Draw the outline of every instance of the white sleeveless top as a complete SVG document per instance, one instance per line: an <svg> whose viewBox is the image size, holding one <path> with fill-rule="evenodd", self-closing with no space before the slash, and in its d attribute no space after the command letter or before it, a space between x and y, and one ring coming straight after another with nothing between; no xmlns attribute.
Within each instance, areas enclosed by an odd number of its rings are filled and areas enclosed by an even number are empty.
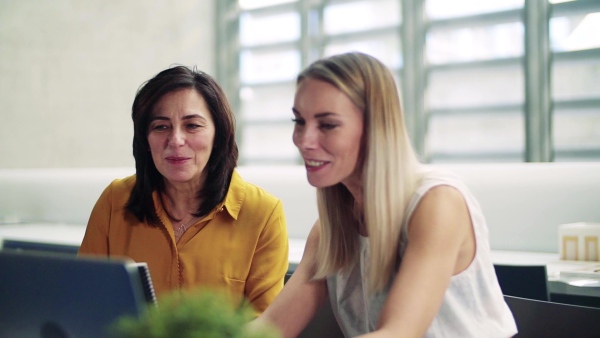
<svg viewBox="0 0 600 338"><path fill-rule="evenodd" d="M428 172L409 203L406 216L402 226L402 240L399 251L400 262L407 243L407 235L408 221L425 193L435 186L444 185L452 186L462 193L470 213L476 240L476 254L470 265L462 272L451 277L450 284L445 293L441 307L427 331L424 337L475 337L479 338L510 337L517 333L516 324L509 308L505 302L494 271L489 245L487 225L478 203L465 185L453 176L439 172ZM340 273L327 278L329 296L333 311L340 327L346 338L375 331L381 310L389 292L392 281L383 291L369 298L366 285L369 248L368 237L360 236L360 254L356 265L345 274Z"/></svg>

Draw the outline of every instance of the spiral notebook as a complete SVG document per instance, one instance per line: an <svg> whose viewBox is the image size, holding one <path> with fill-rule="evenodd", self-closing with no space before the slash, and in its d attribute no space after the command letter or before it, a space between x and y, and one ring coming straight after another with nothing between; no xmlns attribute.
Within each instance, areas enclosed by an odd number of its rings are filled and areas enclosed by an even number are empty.
<svg viewBox="0 0 600 338"><path fill-rule="evenodd" d="M9 337L13 338L30 337L76 338L81 337L91 338L110 337L110 327L120 316L139 316L157 302L147 264L118 259L84 258L71 255L10 250L0 250L0 338Z"/></svg>

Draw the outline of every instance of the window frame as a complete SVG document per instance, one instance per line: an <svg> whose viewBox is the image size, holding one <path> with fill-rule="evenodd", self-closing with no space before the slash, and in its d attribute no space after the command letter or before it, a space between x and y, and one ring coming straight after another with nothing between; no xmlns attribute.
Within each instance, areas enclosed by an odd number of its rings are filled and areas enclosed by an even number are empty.
<svg viewBox="0 0 600 338"><path fill-rule="evenodd" d="M415 149L424 162L447 161L482 161L486 162L507 161L544 162L554 161L556 153L577 158L579 154L588 160L600 160L600 149L556 149L552 139L553 115L555 110L581 109L600 106L600 97L565 100L554 100L552 93L552 68L554 63L564 60L578 61L588 58L600 59L600 48L577 51L553 52L550 48L549 24L553 16L600 11L600 2L592 0L582 0L552 4L546 0L525 0L522 8L433 20L428 20L424 14L426 4L421 0L400 0L400 22L396 25L355 32L332 35L325 35L322 21L325 7L333 2L329 0L304 0L248 10L239 9L237 0L220 0L216 2L217 26L217 37L216 41L217 79L225 91L235 112L241 109L240 90L244 87L271 85L278 83L244 84L240 78L240 51L245 50L268 50L282 48L297 48L300 55L300 70L324 54L325 47L332 42L396 32L399 42L402 64L399 69L391 69L401 81L401 91L407 126ZM525 141L523 153L516 152L444 154L426 153L429 119L439 114L470 114L481 109L490 113L521 109L523 116ZM475 67L498 67L504 65L521 65L524 77L524 102L520 104L498 104L457 109L426 109L425 97L429 75L449 69L465 69ZM524 52L522 56L486 60L428 65L425 60L426 34L431 29L466 27L509 21L516 18L524 24ZM265 14L281 12L290 10L297 11L300 16L300 39L293 42L272 43L253 46L241 46L239 40L239 15L244 12ZM288 119L246 121L243 117L237 117L237 141L241 146L245 125L290 123ZM246 158L241 154L240 163L272 163L272 159ZM297 156L294 163L300 163L301 159ZM345 0L336 0L336 4ZM290 80L281 83L290 84Z"/></svg>

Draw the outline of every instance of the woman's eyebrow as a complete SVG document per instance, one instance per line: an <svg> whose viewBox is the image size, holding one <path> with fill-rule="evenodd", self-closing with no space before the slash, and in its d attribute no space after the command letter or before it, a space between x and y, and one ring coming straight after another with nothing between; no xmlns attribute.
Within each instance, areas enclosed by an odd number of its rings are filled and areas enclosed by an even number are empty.
<svg viewBox="0 0 600 338"><path fill-rule="evenodd" d="M183 120L187 120L197 118L207 121L205 117L198 114L189 114L191 115L187 115L182 118ZM170 119L169 117L163 116L152 116L150 120L151 122L157 120L165 121L169 121Z"/></svg>
<svg viewBox="0 0 600 338"><path fill-rule="evenodd" d="M332 112L324 112L322 113L315 114L315 117L318 118L327 117L333 115L338 115Z"/></svg>
<svg viewBox="0 0 600 338"><path fill-rule="evenodd" d="M197 118L199 118L203 120L207 120L206 119L205 117L198 114L189 114L191 115L187 115L182 118L182 119L187 120Z"/></svg>
<svg viewBox="0 0 600 338"><path fill-rule="evenodd" d="M326 117L333 115L337 115L336 113L330 112L321 112L323 113L319 113L315 114L315 118L319 118ZM301 115L301 114L296 108L292 107L292 112L296 115Z"/></svg>
<svg viewBox="0 0 600 338"><path fill-rule="evenodd" d="M167 117L161 116L154 116L150 118L150 122L157 120L161 120L166 121L171 120Z"/></svg>

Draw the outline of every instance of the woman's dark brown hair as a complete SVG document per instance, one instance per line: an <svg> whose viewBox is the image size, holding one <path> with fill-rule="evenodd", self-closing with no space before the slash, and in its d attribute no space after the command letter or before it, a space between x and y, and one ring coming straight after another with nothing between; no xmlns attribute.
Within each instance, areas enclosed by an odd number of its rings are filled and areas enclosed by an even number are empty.
<svg viewBox="0 0 600 338"><path fill-rule="evenodd" d="M161 197L164 190L164 179L157 169L152 158L147 138L151 115L155 105L165 94L182 89L194 89L204 98L212 116L215 126L214 146L207 164L207 176L203 188L196 193L202 198L203 203L199 206L194 215L199 217L207 214L225 199L233 171L237 164L238 150L235 138L235 118L225 95L221 88L211 76L203 72L183 66L177 66L164 70L143 84L138 90L132 106L132 116L134 127L133 150L136 166L136 182L126 207L141 222L146 221L150 224L156 225L160 224L154 206L152 195L153 191L158 191Z"/></svg>

